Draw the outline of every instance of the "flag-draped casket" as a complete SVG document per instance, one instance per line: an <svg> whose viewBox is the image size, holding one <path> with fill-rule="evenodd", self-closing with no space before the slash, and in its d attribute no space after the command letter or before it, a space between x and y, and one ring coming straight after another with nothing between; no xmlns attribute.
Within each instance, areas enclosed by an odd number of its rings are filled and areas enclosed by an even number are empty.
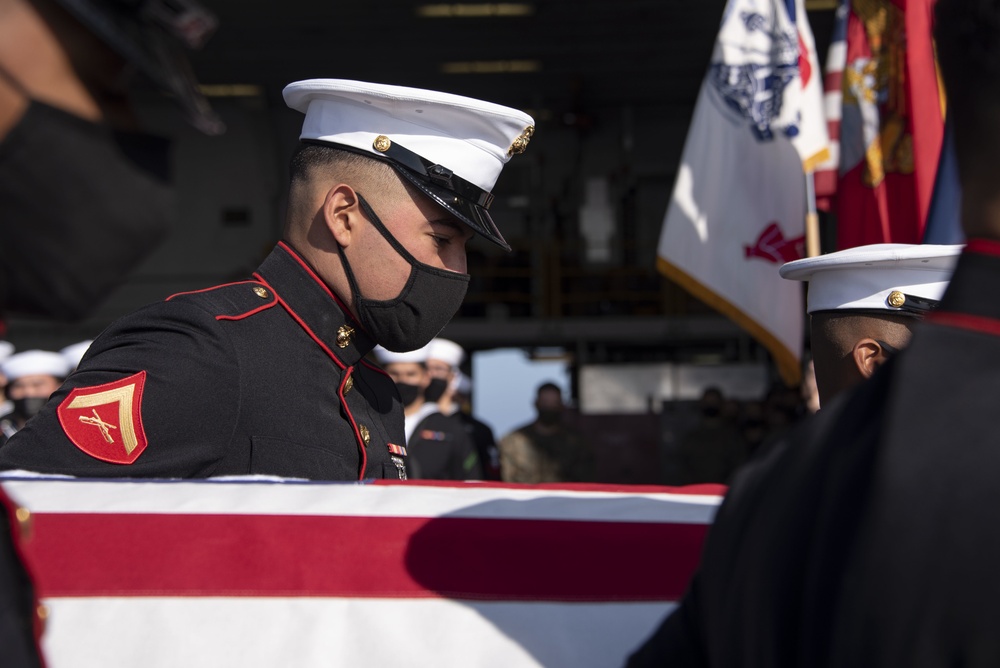
<svg viewBox="0 0 1000 668"><path fill-rule="evenodd" d="M490 484L353 484L246 481L156 482L8 479L1 484L9 496L32 513L25 556L48 614L43 644L49 667L180 666L563 666L616 666L646 637L680 597L698 561L701 544L722 492L722 487L517 486Z"/></svg>

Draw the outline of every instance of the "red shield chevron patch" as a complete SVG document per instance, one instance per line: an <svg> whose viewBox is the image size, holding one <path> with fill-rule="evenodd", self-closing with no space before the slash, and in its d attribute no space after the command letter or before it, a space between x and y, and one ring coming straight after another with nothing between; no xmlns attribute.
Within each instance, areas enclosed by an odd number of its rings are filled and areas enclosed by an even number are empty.
<svg viewBox="0 0 1000 668"><path fill-rule="evenodd" d="M142 453L147 445L141 418L141 402L146 373L142 371L136 374L111 383L85 388L76 388L62 401L57 410L59 421L65 434L76 447L87 454L103 461L120 464L133 464Z"/></svg>

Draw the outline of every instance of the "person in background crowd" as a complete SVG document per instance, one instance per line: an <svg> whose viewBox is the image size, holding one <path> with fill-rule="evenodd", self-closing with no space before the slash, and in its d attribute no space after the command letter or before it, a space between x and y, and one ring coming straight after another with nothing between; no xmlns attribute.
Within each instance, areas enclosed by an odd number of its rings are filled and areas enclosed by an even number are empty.
<svg viewBox="0 0 1000 668"><path fill-rule="evenodd" d="M914 325L936 306L949 282L962 245L938 245L876 244L794 261L783 265L779 271L783 278L808 282L807 312L810 316L811 345L820 404L826 404L842 391L867 378L894 353L905 347L911 338Z"/></svg>
<svg viewBox="0 0 1000 668"><path fill-rule="evenodd" d="M432 382L427 366L430 344L419 349L403 353L395 353L380 347L375 348L376 356L396 385L404 406L407 465L407 477L417 479L476 480L482 477L481 466L477 455L460 422L454 417L441 413L437 402L428 400L424 394Z"/></svg>
<svg viewBox="0 0 1000 668"><path fill-rule="evenodd" d="M304 114L299 148L292 158L288 210L282 239L249 279L173 296L119 319L94 340L80 366L46 408L0 450L0 468L103 477L203 477L261 474L317 480L355 480L405 476L403 410L390 378L363 358L379 343L394 351L418 349L437 335L459 309L468 285L466 243L477 233L504 248L509 248L487 212L492 188L506 163L525 148L533 131L532 118L519 110L440 92L354 81L322 79L291 83L283 91L287 105Z"/></svg>
<svg viewBox="0 0 1000 668"><path fill-rule="evenodd" d="M704 483L726 483L737 468L743 464L747 457L746 446L734 421L723 413L726 403L720 389L710 386L704 390L699 402L700 420L694 428L682 435L677 446L675 471L678 478L666 482L671 485L680 485Z"/></svg>
<svg viewBox="0 0 1000 668"><path fill-rule="evenodd" d="M475 418L471 412L471 406L463 407L460 400L463 394L469 395L471 388L462 388L462 382L469 386L469 380L459 368L465 357L465 350L455 342L446 339L434 338L428 346L427 368L431 381L425 393L427 400L436 401L442 414L454 417L462 426L468 438L476 450L485 480L500 480L499 453L492 429L485 423Z"/></svg>
<svg viewBox="0 0 1000 668"><path fill-rule="evenodd" d="M127 95L137 73L168 94L197 128L212 135L224 128L200 93L186 60L185 50L200 48L215 30L216 19L193 0L150 0L131 2L100 0L0 0L0 207L4 219L0 231L0 312L13 311L64 319L83 318L142 259L155 248L168 231L173 210L168 140L142 133Z"/></svg>
<svg viewBox="0 0 1000 668"><path fill-rule="evenodd" d="M63 348L58 352L65 358L70 367L71 372L77 368L92 343L92 340L85 340L70 345Z"/></svg>
<svg viewBox="0 0 1000 668"><path fill-rule="evenodd" d="M8 381L2 372L2 367L0 367L0 396L2 396L2 401L0 401L0 418L6 415L11 411L12 407L10 401L6 398L5 389ZM0 365L14 353L15 349L14 345L7 341L0 340Z"/></svg>
<svg viewBox="0 0 1000 668"><path fill-rule="evenodd" d="M537 417L533 422L518 428L503 437L499 443L502 481L524 483L567 482L583 482L592 481L594 477L594 456L591 447L582 434L565 423L564 418L565 408L560 387L550 381L538 386L535 403Z"/></svg>
<svg viewBox="0 0 1000 668"><path fill-rule="evenodd" d="M698 570L680 604L629 661L629 667L783 668L821 666L828 668L939 668L945 666L992 668L1000 664L1000 568L1000 543L994 530L1000 499L996 398L1000 393L1000 223L997 156L1000 151L1000 1L939 0L934 6L934 42L946 91L962 193L961 225L968 241L937 307L912 329L899 321L892 324L906 349L889 357L868 378L829 401L819 355L815 363L824 407L743 469L733 482L707 536ZM883 298L893 310L911 303L910 281ZM877 341L863 357L877 356L886 347Z"/></svg>
<svg viewBox="0 0 1000 668"><path fill-rule="evenodd" d="M0 365L0 371L8 380L5 390L6 397L12 404L12 411L0 420L0 445L6 444L7 440L23 428L28 420L37 415L53 393L57 391L71 370L70 365L60 353L38 350L30 350L13 354Z"/></svg>

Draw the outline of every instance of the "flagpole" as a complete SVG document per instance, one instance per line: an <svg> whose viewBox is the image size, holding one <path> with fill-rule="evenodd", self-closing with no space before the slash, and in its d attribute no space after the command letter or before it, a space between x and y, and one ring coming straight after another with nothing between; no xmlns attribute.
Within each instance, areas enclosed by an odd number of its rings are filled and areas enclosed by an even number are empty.
<svg viewBox="0 0 1000 668"><path fill-rule="evenodd" d="M806 257L814 257L820 255L819 225L816 204L814 180L814 172L810 170L805 173L806 180L807 212L805 222Z"/></svg>

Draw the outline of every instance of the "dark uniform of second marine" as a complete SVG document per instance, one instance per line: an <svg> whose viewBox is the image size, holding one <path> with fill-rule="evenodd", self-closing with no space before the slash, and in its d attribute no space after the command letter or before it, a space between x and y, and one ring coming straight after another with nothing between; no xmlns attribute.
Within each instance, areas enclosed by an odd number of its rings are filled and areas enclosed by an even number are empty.
<svg viewBox="0 0 1000 668"><path fill-rule="evenodd" d="M1000 666L1000 542L995 520L1000 503L1000 454L996 413L1000 384L1000 308L994 289L1000 290L1000 241L970 240L937 311L918 327L908 348L882 366L870 380L844 393L738 473L708 536L699 570L681 604L629 662L630 668L666 666L727 668L836 667L983 668Z"/></svg>
<svg viewBox="0 0 1000 668"><path fill-rule="evenodd" d="M201 477L254 474L333 480L404 477L405 461L389 449L404 444L402 408L391 379L362 358L376 345L298 254L281 242L250 280L175 296L120 319L95 340L79 368L36 418L0 450L0 467L85 476L164 477Z"/></svg>

